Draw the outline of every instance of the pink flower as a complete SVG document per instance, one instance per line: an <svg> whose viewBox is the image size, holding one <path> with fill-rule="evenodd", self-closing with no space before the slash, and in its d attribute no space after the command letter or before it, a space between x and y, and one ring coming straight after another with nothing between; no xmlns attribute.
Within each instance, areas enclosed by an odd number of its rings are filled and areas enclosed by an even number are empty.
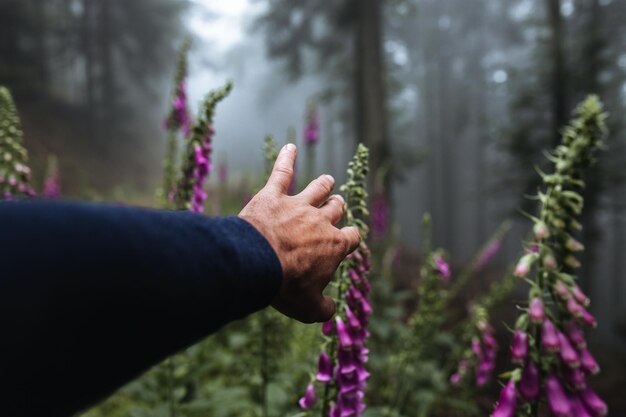
<svg viewBox="0 0 626 417"><path fill-rule="evenodd" d="M435 264L438 271L442 277L444 282L448 282L451 276L451 273L449 265L445 261L442 256L438 255L434 257L434 260Z"/></svg>
<svg viewBox="0 0 626 417"><path fill-rule="evenodd" d="M326 352L321 352L318 362L318 372L316 378L318 381L326 383L332 379L332 365L329 357Z"/></svg>
<svg viewBox="0 0 626 417"><path fill-rule="evenodd" d="M603 417L607 415L608 409L606 403L593 391L588 387L580 393L580 397L582 401L585 405L588 411L595 417Z"/></svg>
<svg viewBox="0 0 626 417"><path fill-rule="evenodd" d="M512 359L514 363L523 363L527 357L528 349L528 337L527 333L521 330L515 330L514 337L511 349Z"/></svg>
<svg viewBox="0 0 626 417"><path fill-rule="evenodd" d="M542 328L542 344L545 349L549 351L558 351L560 346L556 328L553 323L549 319L545 319Z"/></svg>
<svg viewBox="0 0 626 417"><path fill-rule="evenodd" d="M339 341L339 345L344 348L352 347L353 342L347 329L341 317L337 316L336 319L336 328L338 336Z"/></svg>
<svg viewBox="0 0 626 417"><path fill-rule="evenodd" d="M578 286L574 286L573 290L572 288L572 293L574 297L580 304L584 306L588 306L590 302L589 298L586 296Z"/></svg>
<svg viewBox="0 0 626 417"><path fill-rule="evenodd" d="M311 407L314 403L316 400L316 392L314 384L310 382L307 387L305 394L299 401L299 404L302 409L307 409Z"/></svg>
<svg viewBox="0 0 626 417"><path fill-rule="evenodd" d="M491 415L491 417L514 417L517 403L515 382L511 379L506 385L501 392L498 403L494 411Z"/></svg>
<svg viewBox="0 0 626 417"><path fill-rule="evenodd" d="M539 395L540 387L540 378L539 371L537 367L533 362L529 360L526 364L523 370L520 382L519 391L522 396L529 401L533 401L537 399Z"/></svg>
<svg viewBox="0 0 626 417"><path fill-rule="evenodd" d="M566 331L569 338L572 343L579 349L586 349L586 342L584 336L582 332L573 320L566 323Z"/></svg>
<svg viewBox="0 0 626 417"><path fill-rule="evenodd" d="M572 346L568 338L561 332L557 330L557 335L559 342L559 347L560 355L562 362L571 368L576 368L580 366L580 361L578 355L576 351Z"/></svg>
<svg viewBox="0 0 626 417"><path fill-rule="evenodd" d="M547 376L545 381L546 393L550 410L555 417L572 417L572 412L569 400L561 384L556 376L552 374Z"/></svg>
<svg viewBox="0 0 626 417"><path fill-rule="evenodd" d="M593 375L599 373L600 369L598 364L588 349L585 348L580 351L580 355L581 363L583 370Z"/></svg>
<svg viewBox="0 0 626 417"><path fill-rule="evenodd" d="M529 317L532 322L539 324L543 321L545 317L544 306L540 298L534 297L531 302L529 308Z"/></svg>

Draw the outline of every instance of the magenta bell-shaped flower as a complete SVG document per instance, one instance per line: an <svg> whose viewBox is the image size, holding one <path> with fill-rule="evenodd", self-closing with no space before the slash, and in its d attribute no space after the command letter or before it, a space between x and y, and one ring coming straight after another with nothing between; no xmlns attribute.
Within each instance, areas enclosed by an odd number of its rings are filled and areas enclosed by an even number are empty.
<svg viewBox="0 0 626 417"><path fill-rule="evenodd" d="M554 286L554 290L559 297L564 300L567 300L571 298L571 294L569 289L566 284L561 281L557 281L555 285Z"/></svg>
<svg viewBox="0 0 626 417"><path fill-rule="evenodd" d="M580 357L582 369L590 374L594 375L600 372L600 368L598 364L595 359L587 348L583 348L580 352Z"/></svg>
<svg viewBox="0 0 626 417"><path fill-rule="evenodd" d="M322 328L322 333L327 336L331 335L333 333L334 329L333 323L332 319L323 323Z"/></svg>
<svg viewBox="0 0 626 417"><path fill-rule="evenodd" d="M448 263L444 260L442 256L438 255L437 255L434 260L436 267L442 278L445 284L446 283L448 282L451 276L451 272Z"/></svg>
<svg viewBox="0 0 626 417"><path fill-rule="evenodd" d="M546 379L545 382L546 393L550 410L555 417L572 417L572 412L569 400L558 378L553 374L549 374Z"/></svg>
<svg viewBox="0 0 626 417"><path fill-rule="evenodd" d="M560 355L562 362L571 368L576 368L580 366L580 360L576 351L572 346L568 338L561 332L557 330L557 334L559 342L559 347Z"/></svg>
<svg viewBox="0 0 626 417"><path fill-rule="evenodd" d="M525 399L529 401L533 401L537 399L539 395L540 391L540 376L539 371L536 365L530 359L526 364L523 370L519 386L520 393Z"/></svg>
<svg viewBox="0 0 626 417"><path fill-rule="evenodd" d="M339 345L344 348L348 348L352 346L352 340L348 331L345 324L341 318L342 317L336 316L336 328L339 341Z"/></svg>
<svg viewBox="0 0 626 417"><path fill-rule="evenodd" d="M543 322L545 315L544 307L543 303L539 297L534 297L531 302L529 306L529 317L531 321L538 324Z"/></svg>
<svg viewBox="0 0 626 417"><path fill-rule="evenodd" d="M559 350L560 345L557 333L557 330L551 320L545 318L542 328L542 345L546 350L554 352Z"/></svg>
<svg viewBox="0 0 626 417"><path fill-rule="evenodd" d="M299 399L299 404L302 409L307 409L309 408L315 403L316 399L316 391L313 382L310 382L307 387L305 393L303 397Z"/></svg>
<svg viewBox="0 0 626 417"><path fill-rule="evenodd" d="M565 377L566 382L573 388L577 390L581 390L586 388L586 381L584 372L579 368L573 368L563 367L563 373Z"/></svg>
<svg viewBox="0 0 626 417"><path fill-rule="evenodd" d="M572 343L580 350L585 349L586 347L586 342L584 336L582 332L576 324L575 321L570 321L565 324L567 335Z"/></svg>
<svg viewBox="0 0 626 417"><path fill-rule="evenodd" d="M594 328L597 326L597 322L594 316L588 312L585 308L581 307L580 310L580 318L584 324L585 323L588 326Z"/></svg>
<svg viewBox="0 0 626 417"><path fill-rule="evenodd" d="M587 410L584 405L580 399L577 395L572 395L570 398L570 402L572 410L572 416L575 417L593 417Z"/></svg>
<svg viewBox="0 0 626 417"><path fill-rule="evenodd" d="M526 277L530 271L532 265L537 258L537 253L531 252L521 257L514 271L514 275L521 278Z"/></svg>
<svg viewBox="0 0 626 417"><path fill-rule="evenodd" d="M512 361L515 363L523 363L527 357L528 349L528 334L521 330L516 330L514 334L513 342L511 347Z"/></svg>
<svg viewBox="0 0 626 417"><path fill-rule="evenodd" d="M319 356L318 365L318 372L316 378L319 382L328 383L332 378L332 365L329 357L327 353L323 351Z"/></svg>
<svg viewBox="0 0 626 417"><path fill-rule="evenodd" d="M517 402L515 381L511 379L506 385L501 392L498 403L495 409L491 415L491 417L514 417L516 410Z"/></svg>
<svg viewBox="0 0 626 417"><path fill-rule="evenodd" d="M587 387L580 393L580 397L585 405L588 411L595 417L603 417L607 415L608 409L606 404L594 391Z"/></svg>
<svg viewBox="0 0 626 417"><path fill-rule="evenodd" d="M574 297L580 304L585 306L589 305L590 301L589 299L582 291L578 286L574 286L573 290L572 288L572 293Z"/></svg>

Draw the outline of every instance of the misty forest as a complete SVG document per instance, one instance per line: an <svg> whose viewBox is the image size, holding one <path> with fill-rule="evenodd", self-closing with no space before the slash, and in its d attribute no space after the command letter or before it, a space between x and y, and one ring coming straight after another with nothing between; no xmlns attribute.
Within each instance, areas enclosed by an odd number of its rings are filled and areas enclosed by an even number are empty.
<svg viewBox="0 0 626 417"><path fill-rule="evenodd" d="M626 282L624 276L626 241L626 138L626 0L47 0L0 0L0 199L14 205L30 199L71 200L197 212L210 217L237 215L266 182L279 151L287 143L297 144L298 158L290 193L294 195L322 173L332 174L346 203L342 225L357 227L364 241L340 265L326 290L338 307L331 321L302 325L269 307L235 322L155 365L101 401L80 412L77 417L323 416L410 417L477 416L508 417L593 417L626 415Z"/></svg>

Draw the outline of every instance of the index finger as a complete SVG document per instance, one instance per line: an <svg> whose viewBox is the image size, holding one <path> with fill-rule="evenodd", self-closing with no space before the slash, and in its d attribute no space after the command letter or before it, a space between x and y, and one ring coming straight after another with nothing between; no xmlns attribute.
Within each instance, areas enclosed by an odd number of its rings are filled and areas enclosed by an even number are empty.
<svg viewBox="0 0 626 417"><path fill-rule="evenodd" d="M282 148L276 160L271 174L266 184L266 187L270 188L281 194L287 194L290 185L293 179L296 156L297 150L294 144L289 143Z"/></svg>
<svg viewBox="0 0 626 417"><path fill-rule="evenodd" d="M347 243L347 248L346 255L354 251L359 245L361 241L360 235L356 227L348 226L349 227L344 227L340 230L346 239Z"/></svg>

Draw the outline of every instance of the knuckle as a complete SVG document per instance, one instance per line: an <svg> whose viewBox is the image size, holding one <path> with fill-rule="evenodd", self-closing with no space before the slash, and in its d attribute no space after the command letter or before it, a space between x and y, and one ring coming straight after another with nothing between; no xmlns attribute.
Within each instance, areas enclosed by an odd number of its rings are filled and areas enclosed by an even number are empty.
<svg viewBox="0 0 626 417"><path fill-rule="evenodd" d="M274 169L275 172L282 175L292 175L293 171L293 168L287 165L279 164Z"/></svg>

